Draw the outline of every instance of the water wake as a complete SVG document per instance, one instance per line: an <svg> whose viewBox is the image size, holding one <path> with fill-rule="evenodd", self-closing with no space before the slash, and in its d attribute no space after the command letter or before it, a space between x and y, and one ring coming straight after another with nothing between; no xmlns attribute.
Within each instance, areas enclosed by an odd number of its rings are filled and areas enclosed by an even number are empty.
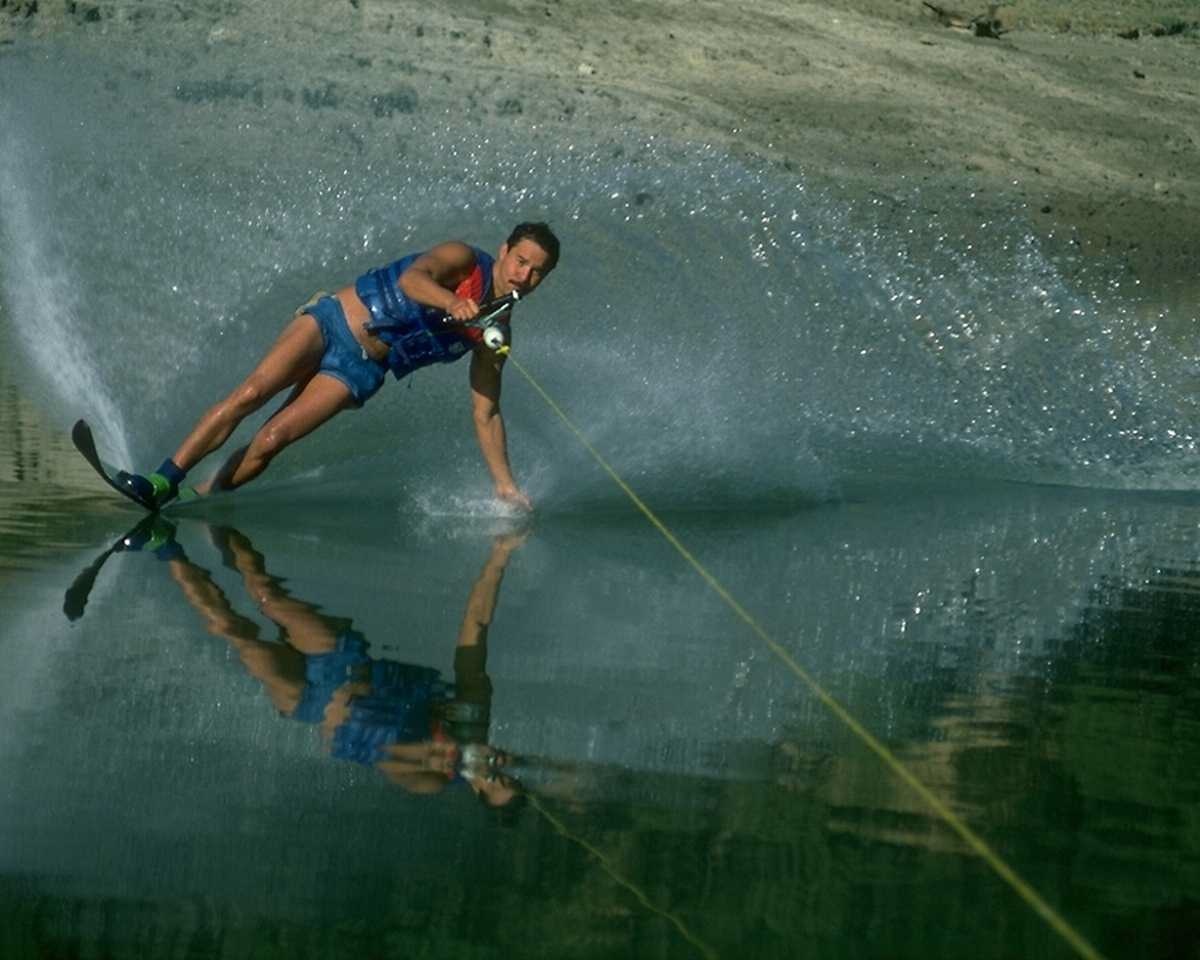
<svg viewBox="0 0 1200 960"><path fill-rule="evenodd" d="M714 148L583 129L572 143L505 125L466 131L438 113L340 106L242 83L231 73L183 82L160 60L154 68L63 48L0 62L8 145L0 162L3 305L14 338L33 360L35 385L61 421L90 412L120 460L156 463L206 405L241 378L299 302L404 252L453 235L494 247L517 219L547 218L565 238L563 266L518 315L514 349L635 487L667 507L761 500L803 500L865 477L1000 478L1094 486L1194 489L1197 359L1102 278L1089 291L1070 286L1041 254L1017 210L1004 220L983 214L971 235L951 234L921 192L890 200L906 213L872 232L870 210L846 208L785 171L747 166ZM428 509L473 510L487 495L470 428L464 370L425 370L303 442L272 470L276 483L321 469L322 482L353 481L376 493L400 491ZM535 498L562 504L607 498L607 484L516 377L508 377L505 402L516 465Z"/></svg>

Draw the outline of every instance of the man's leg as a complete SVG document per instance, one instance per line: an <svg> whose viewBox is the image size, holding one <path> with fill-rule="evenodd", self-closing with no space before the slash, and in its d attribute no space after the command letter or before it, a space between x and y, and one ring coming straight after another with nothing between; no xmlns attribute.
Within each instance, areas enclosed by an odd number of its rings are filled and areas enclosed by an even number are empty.
<svg viewBox="0 0 1200 960"><path fill-rule="evenodd" d="M308 434L341 411L356 406L348 387L337 378L321 374L312 377L299 393L293 397L261 427L248 446L229 460L219 473L214 485L215 489L234 489L252 480L264 471L272 459L288 446Z"/></svg>
<svg viewBox="0 0 1200 960"><path fill-rule="evenodd" d="M215 475L202 484L197 485L195 489L202 495L207 495L215 490L228 489L227 481L234 473L249 449L249 442L228 455ZM301 394L312 378L310 377L299 382L293 387L288 396L267 421L277 416Z"/></svg>
<svg viewBox="0 0 1200 960"><path fill-rule="evenodd" d="M187 471L205 456L222 445L242 420L259 409L272 397L282 390L312 377L320 362L324 349L324 340L315 318L308 314L302 314L294 318L250 375L226 397L208 410L179 447L172 459L182 470Z"/></svg>
<svg viewBox="0 0 1200 960"><path fill-rule="evenodd" d="M223 400L209 409L192 430L172 458L167 459L157 470L146 476L120 471L114 479L147 506L164 504L174 497L188 470L208 454L223 444L241 421L284 388L309 380L318 368L324 351L324 338L316 319L307 314L298 314L290 323L249 376Z"/></svg>

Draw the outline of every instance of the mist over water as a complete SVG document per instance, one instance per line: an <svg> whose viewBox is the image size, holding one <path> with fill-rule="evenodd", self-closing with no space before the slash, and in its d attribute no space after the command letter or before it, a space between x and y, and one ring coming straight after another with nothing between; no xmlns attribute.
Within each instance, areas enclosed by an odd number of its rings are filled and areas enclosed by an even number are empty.
<svg viewBox="0 0 1200 960"><path fill-rule="evenodd" d="M1087 291L1068 287L1014 213L1009 220L982 219L969 237L950 233L934 211L944 198L905 197L909 216L871 233L866 220L783 169L749 167L715 148L580 127L573 143L499 116L475 128L398 93L356 100L289 84L287 55L262 51L250 80L219 58L209 65L181 50L107 52L62 42L0 59L0 244L0 292L9 347L27 359L22 385L61 427L87 414L113 460L148 467L170 452L201 411L244 376L300 303L402 254L454 236L494 249L518 219L548 219L564 239L563 264L516 316L514 353L637 488L667 507L813 499L867 478L935 476L951 482L982 476L1092 486L1189 489L1195 486L1196 357L1102 277ZM362 411L344 415L280 459L265 483L350 483L380 498L412 499L429 509L446 497L465 510L488 495L469 424L465 369L434 368L385 389ZM543 505L569 508L618 496L516 372L509 369L504 403L517 473Z"/></svg>

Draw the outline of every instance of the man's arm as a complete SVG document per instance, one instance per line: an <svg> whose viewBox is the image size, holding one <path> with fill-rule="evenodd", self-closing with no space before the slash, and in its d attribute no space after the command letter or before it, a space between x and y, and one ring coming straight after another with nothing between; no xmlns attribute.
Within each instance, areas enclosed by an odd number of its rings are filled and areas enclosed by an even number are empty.
<svg viewBox="0 0 1200 960"><path fill-rule="evenodd" d="M480 449L495 486L496 495L501 499L525 510L532 510L532 502L517 486L512 475L507 453L505 428L500 409L501 377L503 358L483 346L472 353L470 371L473 420Z"/></svg>
<svg viewBox="0 0 1200 960"><path fill-rule="evenodd" d="M414 261L398 279L399 288L407 297L422 304L440 309L458 321L469 321L478 314L478 305L473 299L456 297L454 290L470 273L475 265L475 254L465 243L454 241L437 245Z"/></svg>
<svg viewBox="0 0 1200 960"><path fill-rule="evenodd" d="M529 535L528 528L521 532L501 535L494 538L490 554L482 570L473 585L468 598L456 645L460 649L481 647L486 648L488 633L498 601L500 588L511 554L525 542ZM482 662L478 670L483 673Z"/></svg>

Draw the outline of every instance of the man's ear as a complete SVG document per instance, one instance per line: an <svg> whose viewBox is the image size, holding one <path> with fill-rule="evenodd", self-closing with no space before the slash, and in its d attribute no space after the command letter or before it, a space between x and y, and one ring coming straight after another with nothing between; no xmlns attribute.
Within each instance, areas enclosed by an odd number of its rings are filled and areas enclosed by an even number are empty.
<svg viewBox="0 0 1200 960"><path fill-rule="evenodd" d="M498 255L497 259L503 259L507 254L509 248L507 242L503 242L500 246Z"/></svg>

